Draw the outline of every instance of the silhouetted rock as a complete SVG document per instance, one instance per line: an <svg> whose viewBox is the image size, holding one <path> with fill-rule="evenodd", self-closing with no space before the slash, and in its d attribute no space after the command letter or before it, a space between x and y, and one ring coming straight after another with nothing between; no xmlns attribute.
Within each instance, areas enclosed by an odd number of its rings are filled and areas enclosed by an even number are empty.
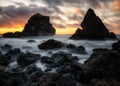
<svg viewBox="0 0 120 86"><path fill-rule="evenodd" d="M65 44L61 42L53 39L50 39L48 40L43 43L39 45L38 46L39 49L48 50L46 49L51 49L62 48L64 45Z"/></svg>
<svg viewBox="0 0 120 86"><path fill-rule="evenodd" d="M43 35L41 36L55 35L55 29L50 22L50 20L49 16L44 16L38 13L37 13L32 16L30 18L27 23L26 25L25 23L25 26L22 32L17 32L13 33L13 32L4 33L2 36L6 38L11 38L25 36L36 36Z"/></svg>
<svg viewBox="0 0 120 86"><path fill-rule="evenodd" d="M24 30L22 31L22 35L25 36L32 36L45 35L45 36L48 35L54 35L55 34L55 30L52 26L52 24L50 24L50 20L49 16L44 16L38 13L35 14L29 19L27 24L25 26Z"/></svg>
<svg viewBox="0 0 120 86"><path fill-rule="evenodd" d="M112 39L116 38L116 36L113 32L109 32L108 30L103 23L99 17L97 16L96 15L92 9L89 9L86 14L81 24L81 27L84 29L82 30L78 28L75 33L76 34L74 34L69 38L72 39L93 39L97 40L98 38L98 40L108 38Z"/></svg>

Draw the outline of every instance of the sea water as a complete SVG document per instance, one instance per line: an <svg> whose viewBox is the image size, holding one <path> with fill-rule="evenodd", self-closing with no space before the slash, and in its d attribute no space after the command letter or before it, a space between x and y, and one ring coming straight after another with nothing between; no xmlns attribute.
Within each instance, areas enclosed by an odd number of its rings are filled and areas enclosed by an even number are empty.
<svg viewBox="0 0 120 86"><path fill-rule="evenodd" d="M12 45L13 48L19 48L23 51L21 52L31 52L36 54L40 54L42 56L47 56L49 55L48 52L52 52L54 53L60 51L61 51L65 52L70 53L74 56L78 56L79 60L80 63L84 63L84 62L91 54L94 48L106 48L110 49L112 48L112 44L117 41L119 40L73 40L69 39L70 35L56 35L54 36L44 36L46 37L42 36L29 37L19 38L0 38L0 46L2 46L6 44L8 44ZM68 44L73 44L77 46L84 46L86 50L87 54L76 54L69 52L70 51L65 48L62 48L54 50L42 50L38 49L38 45L46 41L47 40L49 39L54 39L62 42ZM45 69L44 65L40 63L40 61L36 62L36 65L44 70ZM28 40L34 40L37 42L31 42L33 43L28 42ZM17 63L18 62L14 62L9 65L16 65ZM120 38L120 35L117 35L118 38ZM5 53L7 52L2 52Z"/></svg>

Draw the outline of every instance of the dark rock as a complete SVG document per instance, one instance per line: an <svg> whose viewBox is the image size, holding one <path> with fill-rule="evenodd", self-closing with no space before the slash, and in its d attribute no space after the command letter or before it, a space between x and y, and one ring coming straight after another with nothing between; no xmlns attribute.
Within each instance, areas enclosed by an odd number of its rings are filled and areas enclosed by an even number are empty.
<svg viewBox="0 0 120 86"><path fill-rule="evenodd" d="M87 54L87 53L84 47L83 46L79 46L77 47L71 51L72 53L81 54Z"/></svg>
<svg viewBox="0 0 120 86"><path fill-rule="evenodd" d="M40 78L38 77L40 77L44 74L43 71L39 70L36 71L31 74L31 80L35 82Z"/></svg>
<svg viewBox="0 0 120 86"><path fill-rule="evenodd" d="M86 69L84 73L86 77L86 81L87 79L89 83L90 81L90 80L94 78L98 79L111 78L115 79L116 80L120 80L119 74L120 70L120 61L119 63L120 59L120 53L116 51L111 50L111 52L109 49L108 51L96 53L93 53L90 57L85 63L85 65L88 65L89 66L87 70Z"/></svg>
<svg viewBox="0 0 120 86"><path fill-rule="evenodd" d="M61 42L53 39L50 39L48 40L43 43L39 45L38 46L39 49L48 50L46 49L51 49L62 48L64 45L65 44Z"/></svg>
<svg viewBox="0 0 120 86"><path fill-rule="evenodd" d="M27 42L31 43L36 42L35 40L28 40Z"/></svg>
<svg viewBox="0 0 120 86"><path fill-rule="evenodd" d="M9 56L5 56L7 55L0 54L0 65L6 66L10 63L11 59L11 57Z"/></svg>
<svg viewBox="0 0 120 86"><path fill-rule="evenodd" d="M1 50L6 51L10 50L11 48L12 50L12 46L8 44L3 45L5 46L1 46Z"/></svg>
<svg viewBox="0 0 120 86"><path fill-rule="evenodd" d="M67 53L61 52L59 52L54 54L50 57L49 61L50 60L52 64L49 65L52 67L60 67L60 66L69 64L69 62L71 62L75 60L72 56L72 55Z"/></svg>
<svg viewBox="0 0 120 86"><path fill-rule="evenodd" d="M2 71L0 71L0 85L3 86L11 86L10 83L9 75L5 73Z"/></svg>
<svg viewBox="0 0 120 86"><path fill-rule="evenodd" d="M11 78L10 86L30 86L30 81L31 83L30 76L25 73L13 73L11 74L10 75L10 80Z"/></svg>
<svg viewBox="0 0 120 86"><path fill-rule="evenodd" d="M22 51L18 48L13 48L15 49L7 50L9 51L5 54L12 56L16 56L20 54L21 52Z"/></svg>
<svg viewBox="0 0 120 86"><path fill-rule="evenodd" d="M45 36L48 35L54 35L55 34L55 30L52 25L51 23L50 25L50 21L49 16L44 16L38 13L35 14L31 17L30 18L28 21L28 22L25 26L22 32L22 35L25 36L32 36L45 35Z"/></svg>
<svg viewBox="0 0 120 86"><path fill-rule="evenodd" d="M72 39L92 39L99 40L108 38L113 39L117 38L116 37L116 36L113 32L109 32L108 30L103 23L99 17L97 16L96 15L92 9L89 9L86 14L81 24L81 26L83 29L82 30L78 28L75 33L76 34L74 34L69 38Z"/></svg>
<svg viewBox="0 0 120 86"><path fill-rule="evenodd" d="M41 55L37 54L27 53L26 54L22 54L18 57L17 61L19 65L24 66L30 65L31 64L35 62L40 59Z"/></svg>
<svg viewBox="0 0 120 86"><path fill-rule="evenodd" d="M37 13L32 16L30 18L27 23L26 23L22 32L18 32L12 33L13 32L4 33L2 36L6 38L12 38L26 36L37 36L41 35L46 36L51 35L55 35L55 29L50 22L50 20L49 16L44 16L38 13Z"/></svg>
<svg viewBox="0 0 120 86"><path fill-rule="evenodd" d="M30 65L27 67L25 72L28 74L32 74L33 72L41 70L40 71L42 70L39 68L34 64L33 64L31 65Z"/></svg>
<svg viewBox="0 0 120 86"><path fill-rule="evenodd" d="M3 86L29 86L30 84L30 78L27 74L23 73L14 73L8 72L0 71L0 85Z"/></svg>
<svg viewBox="0 0 120 86"><path fill-rule="evenodd" d="M113 50L116 50L120 52L120 39L119 41L115 43L114 42L112 46Z"/></svg>
<svg viewBox="0 0 120 86"><path fill-rule="evenodd" d="M68 44L66 47L66 48L71 49L77 48L76 47L76 46L72 44Z"/></svg>
<svg viewBox="0 0 120 86"><path fill-rule="evenodd" d="M50 57L44 56L41 58L41 62L43 63L50 64L52 63L50 59L49 61Z"/></svg>
<svg viewBox="0 0 120 86"><path fill-rule="evenodd" d="M55 86L77 86L77 81L74 81L74 80L71 74L68 73L68 74L61 75L63 76L61 77L60 78L57 82L57 85Z"/></svg>
<svg viewBox="0 0 120 86"><path fill-rule="evenodd" d="M91 84L90 82L90 86L120 86L120 82L113 79L106 79L100 80L96 79L92 79Z"/></svg>
<svg viewBox="0 0 120 86"><path fill-rule="evenodd" d="M5 38L14 38L15 37L14 33L10 32L6 33L5 32L2 36Z"/></svg>
<svg viewBox="0 0 120 86"><path fill-rule="evenodd" d="M56 83L60 77L60 75L55 73L47 73L45 74L39 78L37 85L38 86L57 86Z"/></svg>

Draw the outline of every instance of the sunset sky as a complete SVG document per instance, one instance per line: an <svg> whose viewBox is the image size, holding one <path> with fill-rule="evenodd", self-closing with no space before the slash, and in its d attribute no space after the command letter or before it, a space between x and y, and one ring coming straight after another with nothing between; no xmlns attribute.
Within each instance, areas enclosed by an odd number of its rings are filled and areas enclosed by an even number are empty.
<svg viewBox="0 0 120 86"><path fill-rule="evenodd" d="M9 32L22 31L24 27L25 24L32 14L39 13L48 16L50 16L50 20L52 24L56 29L56 33L59 34L70 34L74 33L77 28L81 28L80 25L80 24L82 21L87 10L90 8L94 9L95 13L100 17L110 31L112 31L118 34L120 34L120 0L0 0L0 34L7 32Z"/></svg>

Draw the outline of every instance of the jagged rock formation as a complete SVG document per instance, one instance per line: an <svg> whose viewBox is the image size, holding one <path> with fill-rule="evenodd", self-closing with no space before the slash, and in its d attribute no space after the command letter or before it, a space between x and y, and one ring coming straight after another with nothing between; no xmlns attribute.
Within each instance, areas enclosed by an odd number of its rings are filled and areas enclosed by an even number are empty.
<svg viewBox="0 0 120 86"><path fill-rule="evenodd" d="M81 24L81 26L83 29L84 30L78 29L77 30L75 33L76 34L74 34L69 38L72 39L98 39L111 38L111 39L116 38L116 36L113 32L109 32L108 30L101 20L95 13L92 9L89 9L86 14Z"/></svg>
<svg viewBox="0 0 120 86"><path fill-rule="evenodd" d="M44 16L38 13L35 14L31 17L30 18L27 23L26 25L25 23L25 26L22 32L14 32L16 33L9 32L2 35L2 36L7 38L7 37L11 38L25 36L37 36L41 35L45 36L50 35L55 35L55 29L50 22L50 20L49 16Z"/></svg>

